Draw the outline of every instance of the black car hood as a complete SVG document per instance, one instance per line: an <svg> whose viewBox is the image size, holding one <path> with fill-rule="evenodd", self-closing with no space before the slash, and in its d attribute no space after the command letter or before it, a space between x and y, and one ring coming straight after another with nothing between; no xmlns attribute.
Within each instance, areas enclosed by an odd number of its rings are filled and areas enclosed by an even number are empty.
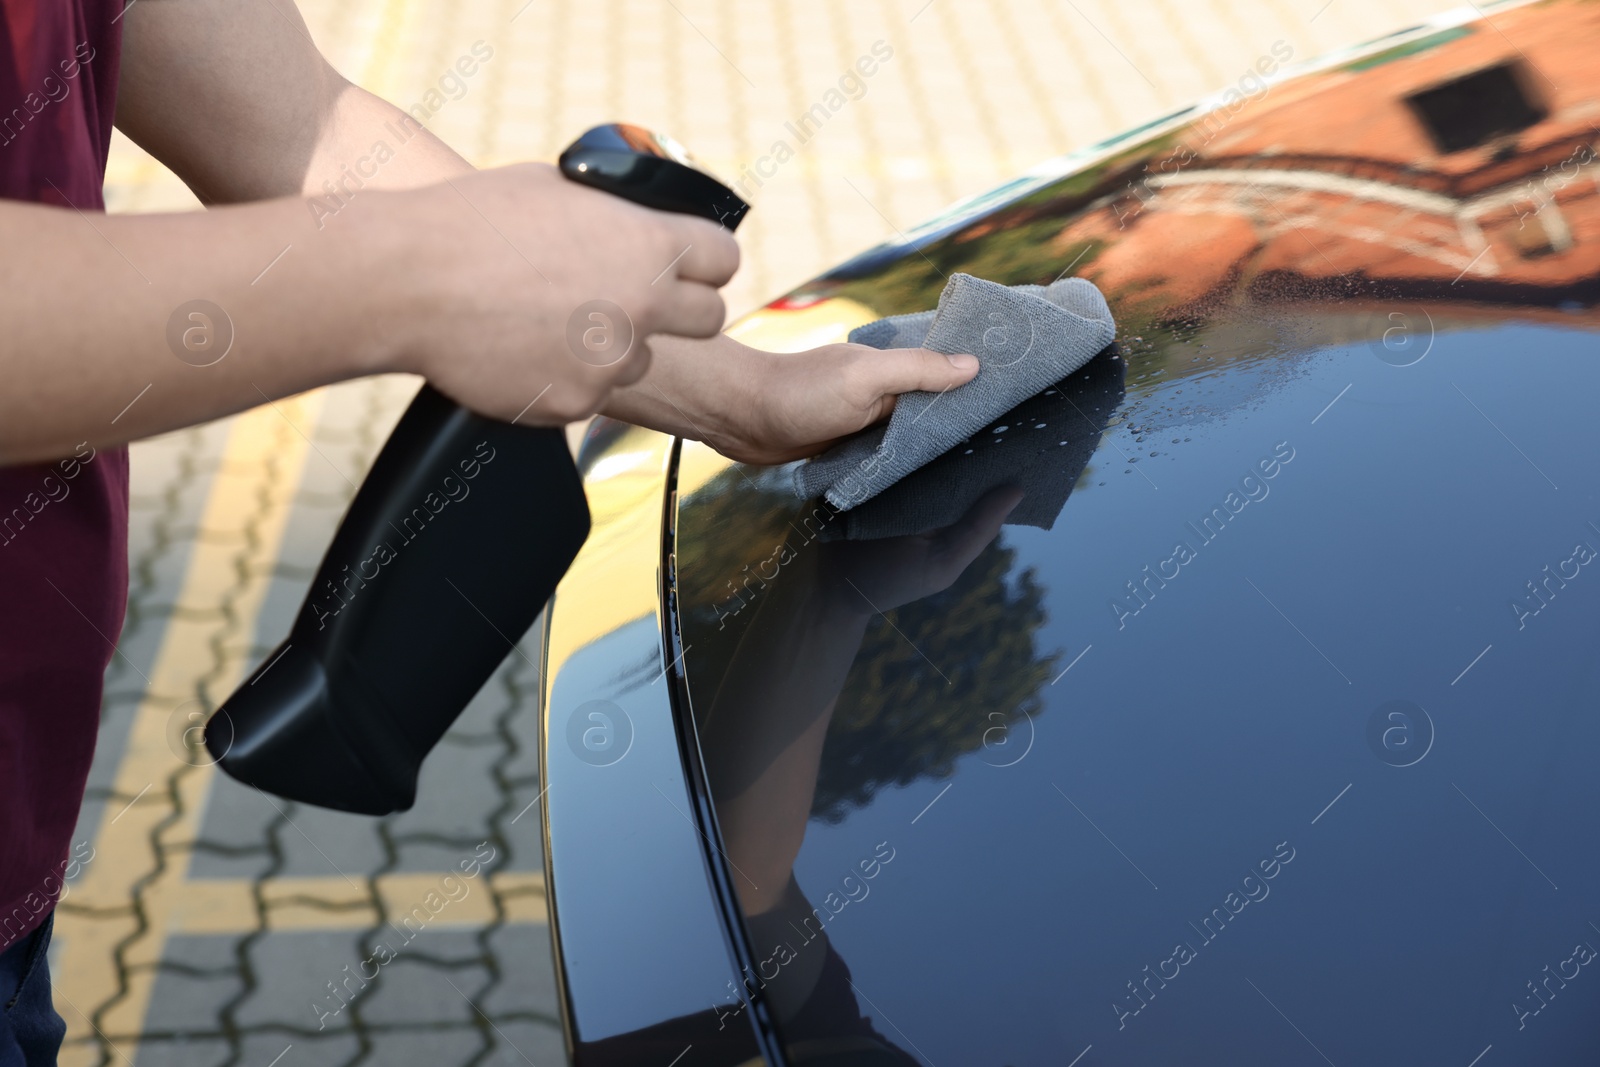
<svg viewBox="0 0 1600 1067"><path fill-rule="evenodd" d="M959 269L1005 283L1044 282L1070 269L1101 284L1121 325L1115 349L1059 387L1099 435L1054 474L1060 513L987 536L1007 479L991 477L964 526L868 540L790 489L790 470L732 466L687 443L678 468L674 591L695 737L721 830L711 859L738 892L748 994L764 1002L793 1062L826 1062L827 1040L864 1042L928 1064L1297 1063L1591 1063L1600 1051L1600 978L1588 974L1600 942L1600 785L1592 768L1600 747L1600 443L1599 396L1600 171L1591 116L1600 117L1600 7L1564 0L1436 27L1270 87L1226 117L1203 111L1108 147L934 240L876 252L755 315L744 333L770 346L933 304L945 276ZM1029 434L1028 456L1077 452L1051 415L999 421L957 452ZM1516 107L1481 103L1509 85L1525 96Z"/></svg>

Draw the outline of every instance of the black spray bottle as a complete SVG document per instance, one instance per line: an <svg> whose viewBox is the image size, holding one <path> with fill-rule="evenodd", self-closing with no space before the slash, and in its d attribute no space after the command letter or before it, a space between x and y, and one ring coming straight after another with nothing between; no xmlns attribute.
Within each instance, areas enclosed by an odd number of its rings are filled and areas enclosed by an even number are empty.
<svg viewBox="0 0 1600 1067"><path fill-rule="evenodd" d="M519 426L476 415L425 384L399 421L338 528L288 637L228 699L207 723L205 745L224 770L236 779L285 798L356 813L383 815L411 807L421 762L531 625L577 554L589 531L590 519L582 487L561 429ZM706 217L733 230L748 209L743 199L698 169L676 143L633 126L614 124L591 129L563 153L558 164L566 177L652 208Z"/></svg>

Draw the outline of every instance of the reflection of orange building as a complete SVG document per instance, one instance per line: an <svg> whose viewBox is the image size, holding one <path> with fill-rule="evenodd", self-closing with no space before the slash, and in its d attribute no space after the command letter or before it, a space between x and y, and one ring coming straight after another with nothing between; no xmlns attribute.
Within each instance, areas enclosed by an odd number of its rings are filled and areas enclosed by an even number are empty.
<svg viewBox="0 0 1600 1067"><path fill-rule="evenodd" d="M1103 252L1080 271L1109 291L1175 309L1259 278L1324 282L1340 276L1364 278L1385 290L1481 298L1514 289L1526 300L1529 286L1549 291L1534 302L1594 301L1600 263L1600 105L1589 70L1600 42L1600 3L1559 0L1501 11L1371 56L1276 85L1221 122L1215 114L1173 134L1155 157L1143 157L1059 234L1060 247L1103 241Z"/></svg>

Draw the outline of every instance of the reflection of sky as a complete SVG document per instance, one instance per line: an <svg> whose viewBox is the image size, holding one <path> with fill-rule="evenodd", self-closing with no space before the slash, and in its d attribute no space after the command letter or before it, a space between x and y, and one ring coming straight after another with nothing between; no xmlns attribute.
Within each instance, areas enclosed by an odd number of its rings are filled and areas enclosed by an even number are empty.
<svg viewBox="0 0 1600 1067"><path fill-rule="evenodd" d="M1320 353L1258 405L1159 439L1159 455L1131 475L1109 442L1130 446L1123 427L1101 444L1095 478L1073 495L1052 532L1008 527L1003 536L1048 589L1039 652L1089 653L1046 694L1031 755L1006 770L966 757L946 794L912 826L945 781L888 791L838 826L812 825L796 874L817 899L881 839L898 849L867 900L850 906L829 928L883 1032L909 1048L897 1028L937 1063L1062 1064L1093 1043L1082 1063L1323 1061L1248 982L1254 982L1334 1063L1468 1062L1492 1042L1503 1062L1571 1062L1594 1049L1600 978L1585 971L1520 1032L1510 1003L1585 938L1600 947L1600 863L1592 846L1600 817L1596 774L1600 563L1584 570L1520 633L1509 602L1582 539L1600 548L1600 427L1591 413L1600 378L1592 334L1510 326L1444 335L1421 364L1394 369L1361 344ZM1426 707L1439 731L1429 758L1409 769L1388 767L1367 747L1367 718L1397 697ZM1191 930L1280 840L1299 854L1210 946ZM1189 529L1284 439L1297 454L1212 544ZM1120 633L1107 601L1184 539L1198 556ZM1112 1002L1185 939L1199 956L1120 1034ZM1313 826L1311 821L1348 783L1352 788Z"/></svg>

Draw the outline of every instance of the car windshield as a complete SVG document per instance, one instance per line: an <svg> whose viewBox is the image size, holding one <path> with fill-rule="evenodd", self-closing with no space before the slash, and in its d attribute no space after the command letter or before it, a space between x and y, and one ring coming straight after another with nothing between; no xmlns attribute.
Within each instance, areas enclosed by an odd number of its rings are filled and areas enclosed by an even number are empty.
<svg viewBox="0 0 1600 1067"><path fill-rule="evenodd" d="M721 836L713 853L737 895L747 991L763 999L796 1061L825 1048L873 1050L880 1062L1048 1064L1141 1062L1408 1063L1585 1062L1596 1054L1600 977L1586 977L1600 943L1600 789L1588 763L1600 746L1594 642L1600 620L1599 390L1600 186L1588 118L1600 95L1590 64L1600 12L1576 0L1497 12L1493 30L1458 26L1263 94L1233 116L1196 115L938 238L822 280L753 318L754 342L928 308L957 269L1012 285L1074 272L1100 284L1120 322L1117 345L886 493L841 514L793 493L793 469L734 466L687 442L678 463L675 590L691 717Z"/></svg>

